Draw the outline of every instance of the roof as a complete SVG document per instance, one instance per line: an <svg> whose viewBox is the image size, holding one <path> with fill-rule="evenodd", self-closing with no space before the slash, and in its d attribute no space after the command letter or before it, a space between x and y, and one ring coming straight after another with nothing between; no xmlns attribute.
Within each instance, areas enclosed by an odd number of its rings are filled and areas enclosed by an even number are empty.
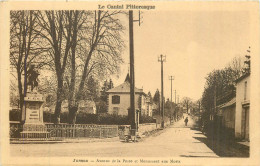
<svg viewBox="0 0 260 166"><path fill-rule="evenodd" d="M107 93L130 93L130 78L128 73L125 80L125 82L116 87L113 88L107 91ZM135 93L143 93L144 95L143 89L139 89L135 87Z"/></svg>
<svg viewBox="0 0 260 166"><path fill-rule="evenodd" d="M124 82L130 82L130 79L129 72L126 77Z"/></svg>
<svg viewBox="0 0 260 166"><path fill-rule="evenodd" d="M123 83L118 86L107 91L107 93L130 93L130 84L129 82L125 82ZM139 89L135 87L135 93L144 93L142 89Z"/></svg>
<svg viewBox="0 0 260 166"><path fill-rule="evenodd" d="M224 108L234 105L236 102L236 98L235 97L233 98L229 101L219 106L220 108Z"/></svg>
<svg viewBox="0 0 260 166"><path fill-rule="evenodd" d="M245 78L251 75L249 74L251 73L247 73L241 76L241 77L234 81L237 83L241 81Z"/></svg>

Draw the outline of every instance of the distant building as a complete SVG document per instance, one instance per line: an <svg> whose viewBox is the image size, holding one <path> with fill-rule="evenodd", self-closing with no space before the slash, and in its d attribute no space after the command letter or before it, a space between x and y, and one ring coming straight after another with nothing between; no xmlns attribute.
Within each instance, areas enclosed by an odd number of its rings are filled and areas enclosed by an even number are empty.
<svg viewBox="0 0 260 166"><path fill-rule="evenodd" d="M108 112L109 114L124 115L128 115L128 110L130 107L130 78L128 73L124 82L118 86L107 91L108 97ZM146 96L147 96L143 91L143 89L139 89L135 87L135 106L137 111L138 109L141 113L141 115L148 114L152 115L151 111L152 113L151 103L148 101L147 100Z"/></svg>
<svg viewBox="0 0 260 166"><path fill-rule="evenodd" d="M244 75L237 80L236 81L236 106L235 125L235 134L236 138L244 139L249 141L249 128L250 102L250 73Z"/></svg>
<svg viewBox="0 0 260 166"><path fill-rule="evenodd" d="M97 114L96 107L96 105L94 101L88 100L82 100L79 102L78 111L81 112L85 112L89 114Z"/></svg>
<svg viewBox="0 0 260 166"><path fill-rule="evenodd" d="M81 112L85 112L89 114L97 114L96 107L96 105L94 101L90 100L80 100L78 104L79 104L78 107L78 111ZM67 112L68 110L68 101L66 100L64 100L61 105L61 112ZM54 111L55 109L55 105L51 106L49 110ZM47 111L46 107L45 110Z"/></svg>
<svg viewBox="0 0 260 166"><path fill-rule="evenodd" d="M153 114L153 105L151 100L152 99L147 96L146 97L145 100L146 104L145 102L146 107L144 113L144 115L149 116L151 116L152 118Z"/></svg>

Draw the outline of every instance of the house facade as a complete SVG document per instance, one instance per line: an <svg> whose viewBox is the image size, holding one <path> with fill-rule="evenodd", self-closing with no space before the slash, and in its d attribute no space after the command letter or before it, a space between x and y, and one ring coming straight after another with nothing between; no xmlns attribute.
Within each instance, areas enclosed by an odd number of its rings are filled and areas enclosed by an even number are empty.
<svg viewBox="0 0 260 166"><path fill-rule="evenodd" d="M244 75L237 80L236 81L236 106L235 125L235 137L241 139L250 141L249 140L249 125L250 105L250 73Z"/></svg>
<svg viewBox="0 0 260 166"><path fill-rule="evenodd" d="M118 86L107 91L108 97L108 112L109 114L124 115L128 115L128 110L130 107L130 81L129 76L128 74L124 82ZM151 109L147 101L146 95L143 91L143 89L141 89L135 88L135 106L137 111L138 109L141 113L141 115L147 114L147 108L148 110L148 115L149 113L150 108Z"/></svg>
<svg viewBox="0 0 260 166"><path fill-rule="evenodd" d="M152 118L153 112L153 106L150 98L146 95L145 95L143 103L142 112L141 110L142 114L142 115L149 116L151 116Z"/></svg>

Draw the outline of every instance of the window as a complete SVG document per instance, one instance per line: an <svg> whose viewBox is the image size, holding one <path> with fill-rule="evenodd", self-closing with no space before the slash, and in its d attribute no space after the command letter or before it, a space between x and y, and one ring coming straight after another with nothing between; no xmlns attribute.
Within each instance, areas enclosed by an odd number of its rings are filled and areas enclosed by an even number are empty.
<svg viewBox="0 0 260 166"><path fill-rule="evenodd" d="M116 95L114 96L112 96L112 104L120 104L120 96Z"/></svg>
<svg viewBox="0 0 260 166"><path fill-rule="evenodd" d="M119 107L113 107L113 113L114 115L118 115L119 111Z"/></svg>
<svg viewBox="0 0 260 166"><path fill-rule="evenodd" d="M245 81L244 87L245 85L244 90L244 100L248 99L247 98L247 81Z"/></svg>

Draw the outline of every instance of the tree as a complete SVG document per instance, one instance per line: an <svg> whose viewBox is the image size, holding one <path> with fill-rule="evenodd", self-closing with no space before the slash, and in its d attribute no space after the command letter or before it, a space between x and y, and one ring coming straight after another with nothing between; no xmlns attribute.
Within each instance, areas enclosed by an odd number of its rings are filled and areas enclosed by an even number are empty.
<svg viewBox="0 0 260 166"><path fill-rule="evenodd" d="M38 89L39 92L44 95L45 101L44 105L47 107L51 107L51 106L55 105L56 101L56 90L57 84L55 75L47 75L49 76L44 76L40 77L40 82L41 84Z"/></svg>
<svg viewBox="0 0 260 166"><path fill-rule="evenodd" d="M108 94L106 93L108 90L113 88L114 86L113 87L113 82L111 78L109 82L109 84L107 80L105 80L102 87L101 88L101 94L99 99L97 103L97 109L98 113L106 113L107 111L107 104Z"/></svg>
<svg viewBox="0 0 260 166"><path fill-rule="evenodd" d="M188 114L188 110L191 109L192 102L191 98L187 97L185 97L182 99L182 103L185 108L186 106L187 112Z"/></svg>
<svg viewBox="0 0 260 166"><path fill-rule="evenodd" d="M160 93L158 89L157 89L153 97L153 103L157 105L157 109L155 113L155 114L160 115Z"/></svg>
<svg viewBox="0 0 260 166"><path fill-rule="evenodd" d="M55 117L55 123L59 123L61 107L61 104L64 99L62 96L63 92L64 76L68 61L68 57L71 53L71 56L75 56L75 50L74 50L76 46L77 36L78 31L77 30L82 24L78 23L82 16L78 13L82 13L84 11L72 11L74 10L66 11L60 10L58 11L37 11L37 19L42 29L43 30L39 32L41 36L48 45L52 49L49 51L49 55L52 59L53 64L50 64L50 68L55 71L57 82L56 98ZM74 79L71 84L76 78L71 78Z"/></svg>
<svg viewBox="0 0 260 166"><path fill-rule="evenodd" d="M153 98L150 91L147 93L147 96L149 100L151 103L152 105L153 101Z"/></svg>
<svg viewBox="0 0 260 166"><path fill-rule="evenodd" d="M169 100L169 98L168 98L165 104L165 116L170 117L172 117L173 114L175 109L174 103Z"/></svg>
<svg viewBox="0 0 260 166"><path fill-rule="evenodd" d="M41 48L40 36L39 32L41 29L36 19L36 11L30 10L32 11L17 11L11 11L10 14L10 64L12 68L15 68L17 76L14 75L17 81L18 90L19 94L19 107L22 108L24 103L24 96L27 91L27 72L29 68L28 66L35 65L38 70L48 63L46 58L42 56L49 48ZM24 75L25 79L21 76Z"/></svg>
<svg viewBox="0 0 260 166"><path fill-rule="evenodd" d="M106 91L109 90L109 86L107 80L105 80L102 87L101 88L101 98L100 99L105 102L107 101L107 96Z"/></svg>
<svg viewBox="0 0 260 166"><path fill-rule="evenodd" d="M91 75L87 80L86 87L84 88L84 92L83 94L87 95L83 98L88 99L95 101L99 101L98 100L100 97L100 88L98 80L94 79Z"/></svg>
<svg viewBox="0 0 260 166"><path fill-rule="evenodd" d="M201 109L201 101L202 99L201 98L199 99L195 102L196 112L199 113L200 113Z"/></svg>
<svg viewBox="0 0 260 166"><path fill-rule="evenodd" d="M13 107L17 107L18 109L19 105L19 98L18 94L17 96L18 92L17 80L15 80L11 79L10 82L10 106Z"/></svg>
<svg viewBox="0 0 260 166"><path fill-rule="evenodd" d="M111 78L108 84L107 80L105 80L101 89L101 95L100 100L105 101L103 102L107 102L107 96L108 96L106 92L110 89L114 88L112 79Z"/></svg>
<svg viewBox="0 0 260 166"><path fill-rule="evenodd" d="M114 86L112 80L113 79L110 79L108 88L110 89L114 88Z"/></svg>
<svg viewBox="0 0 260 166"><path fill-rule="evenodd" d="M160 93L158 89L157 89L154 95L153 100L154 103L159 104L160 102Z"/></svg>
<svg viewBox="0 0 260 166"><path fill-rule="evenodd" d="M123 12L119 11L115 11L111 12L105 11L94 11L86 23L88 31L83 30L79 37L79 41L77 45L75 45L75 49L72 49L72 55L78 50L79 55L79 61L78 68L76 68L76 58L75 56L71 56L71 74L69 108L69 123L75 124L76 120L76 116L78 108L78 101L84 99L84 95L82 89L84 88L86 80L90 74L97 77L103 77L107 75L113 74L119 70L119 64L123 62L121 56L121 52L124 46L124 43L121 37L121 33L122 33L124 29L120 21L117 16ZM77 71L81 74L78 75L80 76L78 88L76 88L75 80L75 76Z"/></svg>
<svg viewBox="0 0 260 166"><path fill-rule="evenodd" d="M209 120L210 115L215 115L216 113L217 106L225 103L229 101L233 98L235 97L236 93L235 80L236 80L243 75L243 70L244 66L243 63L242 58L238 57L235 57L226 67L222 69L214 70L207 75L203 93L201 101L201 105L205 111L203 115L204 122L210 121Z"/></svg>

